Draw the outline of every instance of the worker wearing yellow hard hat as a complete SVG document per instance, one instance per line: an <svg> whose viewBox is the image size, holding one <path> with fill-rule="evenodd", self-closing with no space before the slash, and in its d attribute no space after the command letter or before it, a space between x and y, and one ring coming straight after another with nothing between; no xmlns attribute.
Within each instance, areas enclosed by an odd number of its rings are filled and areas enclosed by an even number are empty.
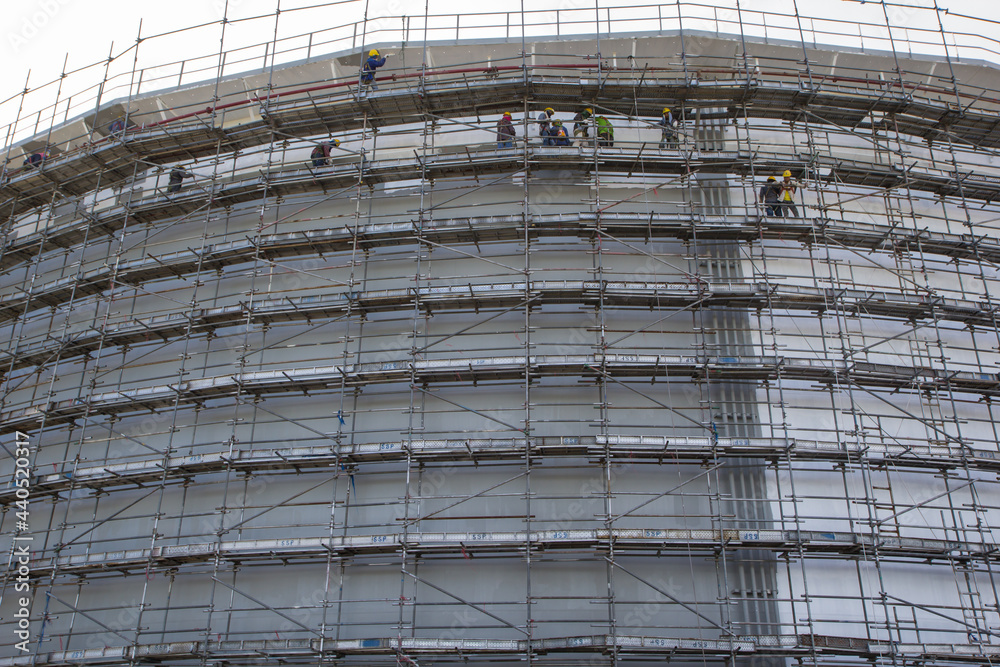
<svg viewBox="0 0 1000 667"><path fill-rule="evenodd" d="M338 139L334 138L328 142L324 142L319 144L313 148L310 156L314 167L321 167L328 166L331 153L331 149L339 147L341 143Z"/></svg>
<svg viewBox="0 0 1000 667"><path fill-rule="evenodd" d="M362 71L360 79L361 85L365 87L371 87L373 91L378 89L377 85L374 85L375 75L376 69L385 65L387 56L381 57L377 49L371 49L366 60L362 66Z"/></svg>
<svg viewBox="0 0 1000 667"><path fill-rule="evenodd" d="M781 217L783 212L779 203L779 199L781 195L781 189L774 176L769 176L765 184L760 188L759 195L759 201L764 207L766 217Z"/></svg>
<svg viewBox="0 0 1000 667"><path fill-rule="evenodd" d="M565 127L560 119L552 119L552 126L548 129L549 145L554 146L570 146L571 142Z"/></svg>
<svg viewBox="0 0 1000 667"><path fill-rule="evenodd" d="M538 115L538 126L539 136L542 137L542 144L546 146L552 145L549 136L550 119L554 115L554 111L551 107L547 107Z"/></svg>
<svg viewBox="0 0 1000 667"><path fill-rule="evenodd" d="M511 115L509 112L505 112L497 124L497 141L499 149L513 148L516 132L512 122Z"/></svg>
<svg viewBox="0 0 1000 667"><path fill-rule="evenodd" d="M676 127L677 123L669 107L664 107L662 111L662 115L658 124L661 128L661 140L659 146L660 149L677 147L677 136Z"/></svg>
<svg viewBox="0 0 1000 667"><path fill-rule="evenodd" d="M791 178L792 175L790 170L785 170L782 175L783 179L779 184L781 193L779 199L780 208L781 210L780 215L787 217L800 217L794 202L794 196L797 191L798 185L796 181Z"/></svg>

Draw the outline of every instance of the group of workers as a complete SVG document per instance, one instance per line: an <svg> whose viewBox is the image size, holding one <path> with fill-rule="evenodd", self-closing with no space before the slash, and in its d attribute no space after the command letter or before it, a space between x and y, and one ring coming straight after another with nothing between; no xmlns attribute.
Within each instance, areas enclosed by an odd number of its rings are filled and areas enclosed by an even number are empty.
<svg viewBox="0 0 1000 667"><path fill-rule="evenodd" d="M604 115L595 115L591 107L584 108L574 115L573 136L572 140L562 121L554 117L555 110L547 106L537 117L538 133L543 146L572 146L575 139L578 146L589 145L591 125L595 128L598 147L614 147L614 127ZM798 217L798 211L793 199L799 185L791 178L791 172L786 169L780 182L772 175L760 189L759 196L768 217ZM658 125L661 131L660 149L678 147L678 122L669 107L664 107ZM361 69L360 84L366 89L378 90L374 82L376 70L385 65L390 53L382 57L377 49L371 49ZM496 124L498 149L512 149L517 135L510 113L506 111ZM320 168L330 165L331 150L340 146L341 142L337 139L319 143L313 148L310 157L313 167ZM184 179L194 176L179 167L174 167L169 174L168 194L180 191ZM49 157L47 150L29 154L23 163L26 168L39 168ZM109 135L123 134L129 124L123 115L108 125Z"/></svg>
<svg viewBox="0 0 1000 667"><path fill-rule="evenodd" d="M583 109L574 116L573 135L571 139L566 128L560 119L553 117L555 113L553 108L547 107L537 117L538 134L544 146L572 146L575 139L580 146L589 144L591 125L595 127L598 147L614 147L614 127L604 115L594 115L593 109L589 107ZM665 107L657 124L661 129L660 148L676 148L678 144L677 137L678 122L673 115L670 108ZM513 148L516 132L510 112L508 112L503 114L496 127L498 149Z"/></svg>
<svg viewBox="0 0 1000 667"><path fill-rule="evenodd" d="M574 139L580 147L589 143L591 123L595 128L598 147L614 147L614 129L610 121L603 115L595 115L591 107L584 108L574 116L573 135L572 140L562 121L554 116L556 111L551 107L547 107L537 117L538 135L542 140L542 145L561 147L574 145ZM799 185L791 178L791 172L786 169L780 182L773 176L769 177L766 184L760 188L759 196L768 217L798 217L798 210L793 201ZM664 107L657 123L661 131L660 149L678 148L678 121L669 107ZM505 112L496 124L496 141L499 149L513 149L517 134L510 112ZM380 56L378 49L371 49L362 67L360 81L363 87L378 90L374 83L375 71L384 65L388 56ZM311 156L314 168L329 165L330 148L340 146L340 141L336 140L319 145L313 149Z"/></svg>
<svg viewBox="0 0 1000 667"><path fill-rule="evenodd" d="M605 146L614 146L614 132L612 124L603 115L593 116L593 109L587 107L574 116L573 138L577 140L579 145L585 145L589 139L590 119L594 120L598 145ZM546 107L537 118L538 134L544 146L572 146L573 142L561 120L553 117L555 113L554 108ZM513 148L516 132L510 112L505 112L498 122L496 127L498 148Z"/></svg>
<svg viewBox="0 0 1000 667"><path fill-rule="evenodd" d="M783 175L783 180L779 181L773 176L769 176L765 185L760 188L759 199L764 206L766 217L800 217L794 202L794 197L799 185L792 177L790 170L784 170Z"/></svg>
<svg viewBox="0 0 1000 667"><path fill-rule="evenodd" d="M602 115L595 116L592 108L586 107L574 116L573 134L579 145L586 145L590 137L589 130L592 117L596 129L597 143L601 146L614 146L614 132L612 124ZM538 117L539 136L543 139L543 145L550 146L569 146L573 145L561 120L552 118L555 113L554 108L548 107L542 111Z"/></svg>

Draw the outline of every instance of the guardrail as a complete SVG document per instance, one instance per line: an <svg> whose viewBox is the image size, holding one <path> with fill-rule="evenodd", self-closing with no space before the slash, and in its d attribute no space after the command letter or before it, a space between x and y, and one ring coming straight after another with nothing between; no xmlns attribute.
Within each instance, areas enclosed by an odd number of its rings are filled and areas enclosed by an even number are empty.
<svg viewBox="0 0 1000 667"><path fill-rule="evenodd" d="M164 480L185 481L194 476L233 471L246 473L318 470L383 462L393 463L409 459L427 463L455 462L516 461L529 457L587 457L591 459L656 464L684 462L699 463L721 456L756 458L769 460L826 461L854 464L891 465L900 468L950 470L968 467L974 470L1000 471L1000 452L958 444L936 444L900 438L892 443L808 440L797 438L720 438L657 434L633 435L610 434L593 436L544 436L529 438L475 438L393 441L316 446L280 447L267 442L253 442L254 448L220 451L217 443L205 444L203 453L154 457L116 457L116 462L92 466L80 465L75 461L62 462L66 471L39 475L33 483L33 493L44 495L65 493L83 488L99 493L107 489L159 483ZM17 488L12 479L0 491L0 502L14 502Z"/></svg>
<svg viewBox="0 0 1000 667"><path fill-rule="evenodd" d="M675 34L687 36L681 58L648 59L641 53L600 53L613 69L617 60L665 66L668 60L677 61L675 68L687 78L696 71L723 62L704 45L704 35L728 35L752 46L736 67L749 77L759 68L760 55L754 53L753 43L767 42L816 47L827 42L839 50L884 51L905 56L916 53L942 57L1000 60L1000 46L978 22L958 14L912 8L892 17L873 7L853 6L850 21L837 14L836 8L820 5L810 8L816 15L793 15L748 7L733 8L727 3L679 2L672 6L638 3L629 7L597 7L476 12L378 16L318 30L295 31L296 27L329 23L323 4L301 9L283 9L280 15L233 17L163 34L138 35L135 44L99 62L72 70L52 81L11 96L0 104L0 118L4 118L7 150L32 135L45 142L50 131L44 126L93 115L93 124L103 125L113 120L113 104L130 115L132 101L156 90L175 90L208 81L213 92L201 104L217 108L231 96L258 98L273 89L273 69L383 42L419 50L428 44L474 39L527 40L550 35L563 40L569 35L623 39L637 34ZM887 80L919 82L953 96L958 91L947 74L928 76L926 70L886 67ZM823 86L824 71L791 57L786 64L786 76ZM242 76L261 77L249 92L229 93L213 83ZM213 45L202 55L166 63L158 61L162 53L190 52L201 44ZM226 24L238 25L240 33L274 35L264 42L242 42ZM966 88L970 100L993 96L987 88ZM403 73L422 70L422 62L402 63ZM349 67L361 67L360 53L349 59ZM914 13L931 26L923 28ZM952 32L945 29L945 23L955 24ZM221 35L223 48L216 51Z"/></svg>
<svg viewBox="0 0 1000 667"><path fill-rule="evenodd" d="M232 397L237 395L292 394L313 391L333 391L375 384L402 383L483 382L501 380L523 380L528 373L535 377L579 376L620 380L632 378L683 377L713 381L768 380L798 381L828 385L846 384L903 391L951 391L991 397L1000 395L1000 377L997 373L885 364L841 359L763 356L757 357L637 354L585 354L517 356L519 355L462 358L402 359L369 363L282 368L199 378L179 383L150 385L148 379L112 391L96 392L86 398L73 398L39 403L1 413L0 433L32 431L96 414L112 415L131 414L177 405L192 406L210 398Z"/></svg>
<svg viewBox="0 0 1000 667"><path fill-rule="evenodd" d="M769 308L818 312L863 313L868 316L909 321L924 319L955 322L989 328L997 325L997 307L973 300L946 298L932 294L907 294L900 291L826 288L800 285L754 282L647 283L632 281L538 281L526 283L448 284L358 292L345 292L261 300L250 306L242 304L163 316L114 318L103 322L100 329L88 329L62 341L46 335L42 341L0 354L0 368L15 370L55 359L66 360L107 346L158 344L170 338L245 325L248 319L261 323L284 321L312 322L352 315L362 317L375 312L412 311L415 305L425 313L467 310L487 310L514 307L528 299L536 305L570 303L613 310L634 308L689 309L732 307L742 309ZM102 270L41 286L28 297L19 293L0 300L0 315L29 311L31 305L51 307L74 297L76 308L88 305L81 295L101 294L111 282L111 269ZM178 259L152 257L121 266L116 279L119 283L146 283L161 278L182 277L186 272L219 270L240 262L230 251L217 266L210 254L186 252ZM255 249L275 252L265 244L247 244L244 261L253 261ZM327 246L320 241L311 243L316 252Z"/></svg>

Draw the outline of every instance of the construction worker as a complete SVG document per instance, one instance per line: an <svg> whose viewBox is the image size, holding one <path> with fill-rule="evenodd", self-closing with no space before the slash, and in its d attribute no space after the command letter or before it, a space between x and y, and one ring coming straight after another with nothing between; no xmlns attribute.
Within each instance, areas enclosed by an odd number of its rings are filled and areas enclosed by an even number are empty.
<svg viewBox="0 0 1000 667"><path fill-rule="evenodd" d="M169 174L169 180L168 193L175 193L181 190L183 178L193 178L193 174L188 173L182 167L174 167Z"/></svg>
<svg viewBox="0 0 1000 667"><path fill-rule="evenodd" d="M552 145L549 138L548 132L550 124L549 121L554 114L554 109L547 107L538 115L539 136L543 138L542 144L546 146Z"/></svg>
<svg viewBox="0 0 1000 667"><path fill-rule="evenodd" d="M40 168L43 164L50 156L47 150L43 150L43 151L32 153L25 158L23 166L26 167Z"/></svg>
<svg viewBox="0 0 1000 667"><path fill-rule="evenodd" d="M378 90L377 85L374 85L374 78L376 69L385 65L388 55L381 57L377 49L373 49L369 51L369 56L362 66L362 74L360 80L361 84L374 90Z"/></svg>
<svg viewBox="0 0 1000 667"><path fill-rule="evenodd" d="M577 145L585 145L589 136L589 120L593 114L593 109L588 107L575 115L574 118L575 123L573 129L574 138L580 138Z"/></svg>
<svg viewBox="0 0 1000 667"><path fill-rule="evenodd" d="M783 172L783 180L779 183L780 193L780 214L784 217L799 217L798 211L794 203L794 196L798 187L798 183L791 178L792 174L788 169Z"/></svg>
<svg viewBox="0 0 1000 667"><path fill-rule="evenodd" d="M510 112L505 112L497 123L497 140L499 149L509 148L513 148L516 132L512 122L512 118Z"/></svg>
<svg viewBox="0 0 1000 667"><path fill-rule="evenodd" d="M563 125L561 120L557 119L553 119L552 124L548 131L549 145L554 146L571 146L572 144L568 136L566 129Z"/></svg>
<svg viewBox="0 0 1000 667"><path fill-rule="evenodd" d="M598 115L596 118L598 145L601 146L613 147L614 143L614 133L612 124L603 115Z"/></svg>
<svg viewBox="0 0 1000 667"><path fill-rule="evenodd" d="M120 115L108 125L108 134L110 135L123 134L127 127L126 120L124 115Z"/></svg>
<svg viewBox="0 0 1000 667"><path fill-rule="evenodd" d="M310 156L314 167L321 167L328 166L332 148L336 148L340 146L340 142L337 138L330 141L321 143L313 148Z"/></svg>
<svg viewBox="0 0 1000 667"><path fill-rule="evenodd" d="M766 217L782 217L783 212L779 204L779 198L781 194L781 189L777 182L777 179L773 176L769 176L765 185L760 188L759 199L764 205Z"/></svg>
<svg viewBox="0 0 1000 667"><path fill-rule="evenodd" d="M662 111L662 115L659 124L662 132L661 141L659 145L660 149L677 147L677 139L676 128L677 122L673 116L670 108L666 107Z"/></svg>

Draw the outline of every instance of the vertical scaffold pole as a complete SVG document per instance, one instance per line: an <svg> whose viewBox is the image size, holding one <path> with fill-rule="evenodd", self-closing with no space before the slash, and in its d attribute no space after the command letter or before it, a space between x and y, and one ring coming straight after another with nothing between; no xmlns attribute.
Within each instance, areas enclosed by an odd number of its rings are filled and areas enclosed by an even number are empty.
<svg viewBox="0 0 1000 667"><path fill-rule="evenodd" d="M526 63L526 42L525 1L521 0L521 9L522 69L524 73L524 96L525 124L523 154L522 212L525 292L524 304L524 365L524 460L525 480L524 484L525 530L525 614L526 652L525 658L529 667L534 664L534 621L532 617L533 582L532 578L533 558L531 533L532 529L531 477L532 469L532 442L530 418L530 359L531 355L530 336L530 297L529 293L531 280L530 263L530 233L533 215L530 202L531 154L529 150L530 115L528 94L530 89Z"/></svg>
<svg viewBox="0 0 1000 667"><path fill-rule="evenodd" d="M793 4L803 56L803 63L809 84L809 90L813 91L815 87L813 80L808 52L804 38L804 32L802 26L801 16L798 9L797 0L793 0Z"/></svg>
<svg viewBox="0 0 1000 667"><path fill-rule="evenodd" d="M52 133L55 126L57 109L60 99L63 85L66 75L66 68L68 60L68 51L64 57L64 61L56 93L55 100L53 104L52 117L46 135L45 145L47 150L50 145Z"/></svg>
<svg viewBox="0 0 1000 667"><path fill-rule="evenodd" d="M234 375L239 379L246 369L250 335L253 324L253 312L260 270L260 243L254 243L253 268L244 304L246 313L243 322L242 343L236 348L237 358ZM210 589L204 631L203 645L207 648L212 634L212 622L216 609L216 597L219 585L229 589L229 606L231 610L235 604L236 582L236 570L232 571L230 585L221 582L223 562L215 558L212 562ZM219 47L211 110L212 127L216 126L216 109L219 98L219 87L224 66L226 29L229 21L228 16L229 0L225 0L220 25ZM239 440L240 408L244 403L242 382L237 381L235 394L233 398L231 425L227 442L223 443L228 457L234 457ZM236 471L227 466L225 471L215 539L218 543L224 539L226 532L226 521L229 511L232 478ZM261 232L267 194L267 180L265 180L259 214L260 218L254 234L258 240ZM238 498L233 504L237 506L242 504ZM270 152L266 166L270 167ZM216 162L219 157L217 142ZM273 134L270 139L273 145Z"/></svg>
<svg viewBox="0 0 1000 667"><path fill-rule="evenodd" d="M413 508L413 473L415 464L413 443L418 432L426 437L424 414L426 403L426 393L418 392L416 371L422 345L418 344L421 333L418 327L422 309L421 298L423 259L425 248L423 237L426 216L433 212L432 194L427 193L428 184L427 167L429 155L432 151L436 124L434 116L424 111L421 119L423 123L421 138L419 203L414 228L415 263L413 281L413 306L408 339L411 347L405 352L409 359L409 374L407 427L404 445L406 450L403 502L403 514L400 541L400 572L399 609L396 650L400 660L410 661L403 652L404 631L406 627L406 602L411 604L410 629L411 635L415 636L417 623L417 609L420 586L417 577L418 559L414 557L412 579L408 574L410 524L417 520L422 506L419 502ZM421 98L425 99L425 89L427 58L427 24L429 17L429 0L425 0L421 74ZM422 497L423 466L417 472L417 497ZM413 591L411 598L406 597L407 583L412 581ZM418 426L414 422L418 417L415 405L418 400L421 406ZM425 325L423 331L426 340L429 327ZM415 516L411 520L411 509ZM422 529L417 523L416 530ZM430 197L431 207L427 206Z"/></svg>
<svg viewBox="0 0 1000 667"><path fill-rule="evenodd" d="M14 120L8 128L7 137L7 149L3 167L0 171L0 176L5 175L16 138L17 127L23 111L25 98L30 90L29 85L31 70L29 69L26 75L24 86L19 96L19 101L18 110Z"/></svg>
<svg viewBox="0 0 1000 667"><path fill-rule="evenodd" d="M135 85L136 70L138 65L139 49L143 40L142 35L142 20L140 18L134 50L133 59L133 64L130 81L129 90L129 94L127 99L124 117L124 121L125 127L122 132L123 138L125 130L128 128L131 112L131 107L133 96L138 94L138 90ZM139 85L141 86L141 73Z"/></svg>
<svg viewBox="0 0 1000 667"><path fill-rule="evenodd" d="M602 77L602 64L600 38L600 11L599 0L595 0L595 30L598 67L598 81L600 81Z"/></svg>
<svg viewBox="0 0 1000 667"><path fill-rule="evenodd" d="M87 144L93 144L94 140L94 136L99 120L103 94L107 83L110 66L114 59L113 55L114 43L112 42L109 50L109 54L105 64L105 68L104 77L99 86L95 104L94 120L89 129Z"/></svg>
<svg viewBox="0 0 1000 667"><path fill-rule="evenodd" d="M946 61L948 65L952 89L956 99L957 108L961 110L962 104L961 97L957 85L957 80L946 37L946 32L943 26L943 21L941 17L941 12L948 10L938 6L937 0L935 0L933 7L938 24Z"/></svg>

